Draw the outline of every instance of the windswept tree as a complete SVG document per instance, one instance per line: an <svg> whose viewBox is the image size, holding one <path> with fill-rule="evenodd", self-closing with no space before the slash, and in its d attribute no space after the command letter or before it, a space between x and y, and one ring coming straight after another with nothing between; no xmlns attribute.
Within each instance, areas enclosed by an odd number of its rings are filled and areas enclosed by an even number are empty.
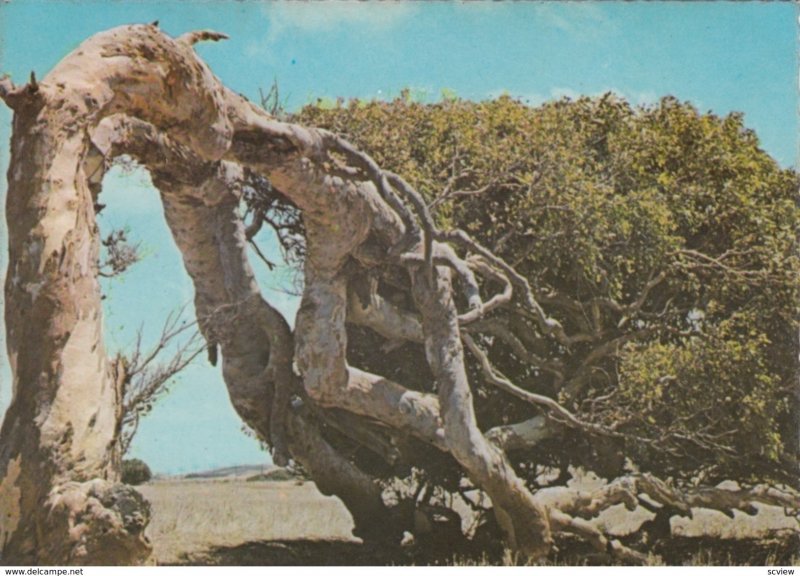
<svg viewBox="0 0 800 576"><path fill-rule="evenodd" d="M231 401L243 420L271 446L276 462L292 458L305 468L323 492L339 496L353 516L356 535L394 539L415 528L415 511L449 515L433 499L437 491L488 496L495 525L509 547L535 559L549 554L556 534L573 533L620 561L643 561L645 553L609 536L587 519L617 502L690 515L693 507L753 511L755 501L798 509L797 494L765 485L726 490L713 487L714 480L752 468L750 479L783 479L794 454L787 439L769 425L789 419L793 338L793 279L794 173L778 170L736 118L716 119L669 100L645 114L612 99L553 104L535 112L507 99L477 106L453 101L429 108L404 102L308 111L292 122L280 121L223 86L191 48L198 41L223 39L221 33L193 32L173 40L152 25L119 27L86 40L43 79L18 87L3 79L0 96L15 111L7 211L10 250L6 318L15 394L0 433L0 540L4 561L30 564L144 563L151 549L143 534L149 509L138 493L120 483L114 460L115 424L121 405L120 376L103 348L95 210L105 170L116 156L129 155L149 170L195 289L196 317L209 348L219 351ZM247 259L248 241L264 222L277 228L287 249L303 263L302 301L293 329L260 293ZM611 479L599 492L549 506L536 491L542 469L577 460ZM413 489L386 496L404 477Z"/></svg>
<svg viewBox="0 0 800 576"><path fill-rule="evenodd" d="M117 353L112 362L121 393L121 404L117 419L117 445L118 459L128 454L142 418L151 412L156 402L167 394L176 376L206 350L196 324L184 318L183 308L170 313L165 321L157 342L149 348L144 347L141 328L137 333L136 340L131 350ZM212 360L214 352L209 352Z"/></svg>
<svg viewBox="0 0 800 576"><path fill-rule="evenodd" d="M569 427L548 419L552 441L535 460L590 465L607 478L620 473L626 455L651 472L688 481L698 476L716 484L723 480L797 482L797 254L795 245L797 173L781 169L763 150L738 113L720 118L668 97L657 104L636 109L611 93L596 99L563 100L532 108L506 97L482 104L452 99L429 105L412 102L406 94L392 102L342 102L307 106L295 120L343 134L386 168L401 174L420 191L441 229L462 228L525 277L542 308L564 328L564 336L541 337L534 320L512 305L463 325L476 389L484 398L478 414L487 427L532 413L524 394L497 393L502 381L557 399L581 419L616 430L603 450L595 437L589 444L595 457L562 440ZM375 368L392 365L393 356L378 351L373 334L352 326L350 338L360 347L356 354ZM400 360L410 347L397 347L396 369L420 363Z"/></svg>
<svg viewBox="0 0 800 576"><path fill-rule="evenodd" d="M165 320L157 341L148 348L143 339L143 325L137 331L135 341L129 349L118 352L111 361L121 400L116 416L115 434L116 440L114 466L118 468L121 460L128 453L142 418L150 412L157 401L167 393L177 374L186 368L205 349L195 321L190 321L184 314L186 306L169 313ZM130 244L127 229L112 229L101 242L102 246L98 276L109 279L119 277L141 259L140 244ZM94 214L99 214L105 206L97 202ZM132 170L135 165L126 157L126 168Z"/></svg>

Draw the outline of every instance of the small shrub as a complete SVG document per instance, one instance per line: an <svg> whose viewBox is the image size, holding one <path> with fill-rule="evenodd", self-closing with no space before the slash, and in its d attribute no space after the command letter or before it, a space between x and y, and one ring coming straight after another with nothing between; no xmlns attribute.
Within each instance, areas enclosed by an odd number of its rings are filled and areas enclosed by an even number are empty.
<svg viewBox="0 0 800 576"><path fill-rule="evenodd" d="M122 461L122 472L121 477L123 483L134 485L138 485L149 481L152 477L152 473L148 465L143 461L139 459L128 459Z"/></svg>
<svg viewBox="0 0 800 576"><path fill-rule="evenodd" d="M298 476L289 470L282 468L277 468L264 473L252 476L247 479L248 482L265 481L269 482L272 481L286 481L298 479Z"/></svg>

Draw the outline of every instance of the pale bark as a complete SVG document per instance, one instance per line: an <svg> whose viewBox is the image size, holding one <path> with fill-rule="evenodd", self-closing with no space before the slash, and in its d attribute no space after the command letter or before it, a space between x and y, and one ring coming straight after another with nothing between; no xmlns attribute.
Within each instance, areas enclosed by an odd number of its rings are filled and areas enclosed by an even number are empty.
<svg viewBox="0 0 800 576"><path fill-rule="evenodd" d="M539 419L482 433L477 424L465 365L461 328L517 298L524 313L547 335L566 348L586 338L569 334L543 312L525 278L462 232L438 233L419 194L396 175L381 170L373 160L330 132L279 122L223 86L191 49L196 41L222 39L224 35L200 31L173 40L153 26L125 26L93 36L63 60L43 81L19 88L0 80L0 95L15 111L7 210L10 261L6 285L6 322L15 393L0 434L0 542L4 561L14 563L146 563L150 545L143 537L149 507L128 488L115 483L121 378L104 353L98 271L99 240L94 208L105 168L118 154L132 155L150 171L163 203L166 219L195 288L195 308L201 332L223 355L223 375L235 410L271 446L277 463L293 457L309 469L322 492L338 495L352 512L358 534L399 536L404 525L391 522L378 484L330 445L315 413L329 409L346 411L351 418L338 430L389 460L396 458L390 444L370 432L376 423L388 430L388 438L411 436L452 455L475 485L491 497L495 515L511 547L537 559L550 552L553 530L572 531L629 561L643 558L588 526L579 510L549 510L517 477L502 450L531 446L558 432ZM243 169L264 177L302 212L306 235L305 286L294 329L261 295L247 260L247 239L238 210ZM347 363L347 321L366 325L384 338L423 342L437 395L422 393ZM417 311L396 310L371 292L366 305L353 296L367 270L388 266L409 276ZM575 419L553 400L525 392L494 373L486 361L484 371L500 388L544 407L564 423L591 433L605 432ZM477 275L504 287L484 304ZM593 511L632 492L622 487L586 506ZM453 273L470 310L457 311L451 279ZM649 494L661 485L640 478L635 487ZM475 254L463 260L446 241ZM697 494L698 505L720 499ZM467 337L478 359L482 351Z"/></svg>
<svg viewBox="0 0 800 576"><path fill-rule="evenodd" d="M164 201L166 216L196 287L196 307L204 334L223 349L224 373L236 409L261 430L272 399L265 396L269 351L286 343L273 325L280 323L258 294L244 258L243 232L234 212L236 197L230 192L239 166L219 162L225 156L265 175L303 211L307 230L306 288L297 321L295 358L306 392L323 406L336 406L380 420L443 448L466 454L470 438L444 438L435 398L405 390L402 386L347 366L345 330L347 279L342 270L345 260L373 233L388 251L401 245L414 221L368 158L358 166L374 179L339 175L324 164L324 147L335 145L352 154L348 146L329 134L278 123L220 85L191 49L190 43L213 35L197 35L174 41L148 25L119 28L93 37L59 64L27 99L6 98L16 110L14 174L9 191L9 223L11 242L9 343L16 381L24 381L30 392L17 395L5 427L29 426L28 438L48 431L55 436L49 443L59 443L66 431L81 425L75 435L82 440L84 476L109 475L116 406L110 368L102 347L101 307L97 279L97 232L88 177L82 173L90 161L95 172L115 154L131 153L149 166ZM28 505L23 528L9 529L7 555L19 554L18 537L26 533L34 548L36 515ZM34 387L50 391L56 398L22 416L15 407L41 395ZM37 474L54 488L74 478L71 453L64 464L71 472ZM510 541L524 549L542 550L525 542L542 540L529 529L524 537L510 533ZM15 317L27 304L43 314L42 325ZM54 342L65 343L51 353L24 354L35 341L44 349ZM59 418L40 431L35 423L43 410ZM495 465L483 465L477 476L484 480L496 477ZM67 368L45 371L38 363L56 360ZM20 451L22 443L5 433L3 445ZM54 259L73 274L61 275L47 267ZM79 394L92 395L91 403L67 402ZM498 515L522 514L497 504ZM97 434L85 434L90 420L101 429ZM427 233L425 260L431 259L430 237ZM508 530L523 530L520 526L503 521ZM31 207L24 196L33 196L39 203ZM34 242L28 229L35 227L39 236ZM67 336L54 339L54 328ZM25 461L22 474L34 468ZM7 473L12 452L4 460ZM525 491L518 479L512 484Z"/></svg>
<svg viewBox="0 0 800 576"><path fill-rule="evenodd" d="M448 268L435 268L432 279L420 266L412 271L414 297L423 315L426 355L438 382L440 403L446 441L449 449L466 470L475 484L481 487L491 498L498 523L504 531L510 546L534 557L548 554L552 542L547 509L534 498L514 472L504 455L485 438L477 426L469 384L467 379L458 327L458 315L453 301Z"/></svg>
<svg viewBox="0 0 800 576"><path fill-rule="evenodd" d="M10 260L7 288L6 322L14 382L14 398L5 419L0 443L1 499L5 512L0 535L3 560L12 563L128 564L146 562L151 548L143 535L150 507L128 487L117 485L116 423L120 406L118 378L104 352L102 337L102 310L97 274L99 244L93 209L105 166L118 154L133 154L150 169L164 201L166 215L196 287L196 306L204 334L222 345L225 375L235 407L253 427L268 439L270 416L284 417L289 398L283 386L291 385L292 338L285 320L260 298L245 258L241 227L236 211L237 197L229 187L236 178L238 166L218 162L230 142L231 130L223 100L227 94L185 42L171 40L152 26L122 27L93 37L66 58L40 83L16 89L5 79L0 94L15 111L7 208ZM310 468L319 468L323 492L350 485L348 503L365 512L356 513L356 522L375 517L383 504L362 473L355 483L340 475L355 472L323 450L322 439L301 422L292 428L298 431L298 457ZM275 449L287 450L281 425Z"/></svg>

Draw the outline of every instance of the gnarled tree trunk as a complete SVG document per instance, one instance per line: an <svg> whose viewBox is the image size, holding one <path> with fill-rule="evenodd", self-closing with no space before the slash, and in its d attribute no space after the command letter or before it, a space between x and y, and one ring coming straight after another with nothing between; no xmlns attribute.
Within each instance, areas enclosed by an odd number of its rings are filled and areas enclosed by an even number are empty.
<svg viewBox="0 0 800 576"><path fill-rule="evenodd" d="M346 412L350 419L339 431L363 443L377 422L392 437L410 436L452 455L475 484L491 497L495 515L511 547L535 558L549 553L554 529L578 533L602 549L636 561L642 557L600 533L572 510L549 510L517 477L501 449L507 444L534 443L549 434L545 421L482 432L476 422L461 341L480 351L460 329L520 293L519 302L539 324L543 335L566 339L560 324L544 316L525 280L462 233L438 233L419 195L398 176L382 171L370 158L331 133L280 122L221 85L192 49L194 42L224 37L212 32L195 32L173 40L153 26L122 26L86 40L41 81L18 87L0 80L0 96L15 111L7 209L10 255L6 287L6 322L15 393L0 434L0 545L5 563L146 563L151 548L142 533L149 515L147 503L133 490L118 483L115 469L116 425L120 403L119 370L106 358L102 337L102 308L97 276L99 241L94 209L106 166L119 154L131 155L149 170L162 198L167 221L194 285L196 313L203 336L222 351L223 375L234 406L242 418L273 446L276 462L292 456L310 471L322 492L339 495L353 515L357 533L368 536L384 530L397 537L404 524L388 522L380 485L327 442L321 422L334 422L333 411ZM238 209L246 170L259 175L302 211L306 234L305 287L294 330L261 295L247 261L245 235ZM438 394L422 393L348 364L346 322L362 323L382 335L423 343ZM355 297L364 274L390 268L405 274L417 308L413 313L394 308L373 293L366 308ZM640 491L657 491L659 483L638 482L586 501L592 514ZM594 432L550 399L522 392L522 397L556 414L561 424ZM484 304L476 274L506 287ZM392 444L373 441L369 448L391 460ZM453 285L462 291L470 310L458 313ZM458 256L449 241L473 253L467 260ZM513 385L495 376L498 383L519 396Z"/></svg>
<svg viewBox="0 0 800 576"><path fill-rule="evenodd" d="M94 558L123 563L142 561L149 550L141 532L144 521L133 526L103 495L114 490L113 425L120 398L102 343L102 313L97 274L98 237L93 208L105 165L117 154L131 154L148 167L163 198L166 215L196 289L196 308L204 335L222 348L225 376L235 408L253 427L284 449L279 425L270 434L269 419L285 418L288 389L294 382L291 347L294 341L303 388L318 405L341 408L385 422L457 454L472 453L468 438L448 437L449 417L440 418L437 399L402 389L399 384L347 367L345 344L347 277L342 268L372 234L386 254L409 237L401 214L378 193L369 173L340 176L326 164L330 135L278 123L223 87L191 50L194 41L219 38L204 32L172 40L152 26L131 26L99 34L84 43L42 81L18 88L4 81L3 98L15 111L12 166L8 199L11 271L7 283L9 350L14 363L15 395L3 429L3 497L19 505L3 525L4 557L20 561L85 562ZM246 262L241 225L236 217L236 181L243 165L264 175L303 211L307 230L306 286L294 340L283 319L261 298ZM528 502L529 510L496 508L513 544L530 552L545 552L550 538L543 509ZM341 469L350 478L330 483L340 493L355 493L348 503L352 509L382 507L376 487L349 467L325 466L327 474ZM478 479L514 477L498 452L494 465L478 453L463 462ZM290 430L303 437L302 416L292 412ZM454 423L472 412L464 405L451 409ZM101 518L115 525L115 530L95 534ZM544 530L514 533L534 519ZM310 462L325 451L296 449ZM504 490L526 491L519 481L505 482ZM84 532L71 527L78 521L90 528ZM375 514L356 513L357 522ZM351 490L360 484L369 494ZM138 517L147 520L143 503Z"/></svg>
<svg viewBox="0 0 800 576"><path fill-rule="evenodd" d="M241 168L221 160L232 133L224 98L231 97L196 58L190 46L203 35L173 41L151 26L119 28L86 41L41 82L17 88L4 79L0 94L15 112L7 211L10 240L10 272L6 286L8 343L14 377L14 395L2 431L0 500L4 511L0 537L3 561L27 564L125 564L146 562L151 548L143 533L150 507L136 491L118 483L115 425L121 405L118 371L105 356L102 337L102 309L97 275L99 240L94 208L105 168L116 155L131 154L149 168L162 194L166 215L196 288L196 307L204 335L222 345L225 375L236 411L267 439L274 397L288 403L287 393L275 391L274 381L281 381L284 391L296 381L291 370L293 339L285 320L261 298L245 256L235 183ZM334 452L303 414L292 414L289 420L294 456L316 474L321 491L342 496L362 529L375 523L383 510L379 487Z"/></svg>

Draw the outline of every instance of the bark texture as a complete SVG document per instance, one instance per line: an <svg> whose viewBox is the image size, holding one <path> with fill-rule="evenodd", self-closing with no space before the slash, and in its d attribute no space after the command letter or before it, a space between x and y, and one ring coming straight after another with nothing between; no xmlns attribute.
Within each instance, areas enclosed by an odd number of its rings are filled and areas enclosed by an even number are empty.
<svg viewBox="0 0 800 576"><path fill-rule="evenodd" d="M640 492L672 506L681 496L653 497L661 485L654 480L629 481L562 510L549 510L516 475L502 451L540 442L561 425L598 435L608 432L585 425L551 399L530 394L522 396L558 418L543 416L483 433L476 421L462 341L480 358L480 349L462 330L498 307L509 305L516 292L545 335L567 342L560 324L546 317L523 277L461 232L438 233L420 196L402 180L332 133L277 121L222 85L193 51L194 42L225 38L214 32L195 32L173 40L153 26L123 26L91 37L41 80L19 87L0 80L0 96L15 111L7 211L10 256L6 287L8 344L14 378L14 396L0 433L0 547L4 562L30 564L146 563L151 549L143 534L150 509L135 491L118 483L115 427L121 403L118 372L104 353L98 271L99 239L94 210L105 170L117 155L131 155L149 170L160 193L168 224L194 285L196 314L203 336L222 353L224 378L236 411L272 448L276 463L293 457L308 470L323 493L338 495L351 511L358 535L399 537L404 521L392 522L378 483L332 446L325 434L330 427L393 463L404 438L411 437L452 456L478 488L488 494L509 546L536 559L550 552L554 530L575 532L602 549L634 562L642 557L600 533L583 519L613 502L631 505ZM246 173L257 173L302 211L306 235L305 286L294 328L262 297L247 259L247 240L239 210ZM433 378L427 394L347 363L347 323L362 324L387 339L422 343ZM400 309L379 296L373 285L362 299L364 278L385 268L406 275L415 310ZM748 493L721 497L705 492L694 497L699 505L747 506ZM492 282L503 289L483 303L480 287ZM514 394L516 388L484 366L487 377ZM461 258L450 243L473 256Z"/></svg>

